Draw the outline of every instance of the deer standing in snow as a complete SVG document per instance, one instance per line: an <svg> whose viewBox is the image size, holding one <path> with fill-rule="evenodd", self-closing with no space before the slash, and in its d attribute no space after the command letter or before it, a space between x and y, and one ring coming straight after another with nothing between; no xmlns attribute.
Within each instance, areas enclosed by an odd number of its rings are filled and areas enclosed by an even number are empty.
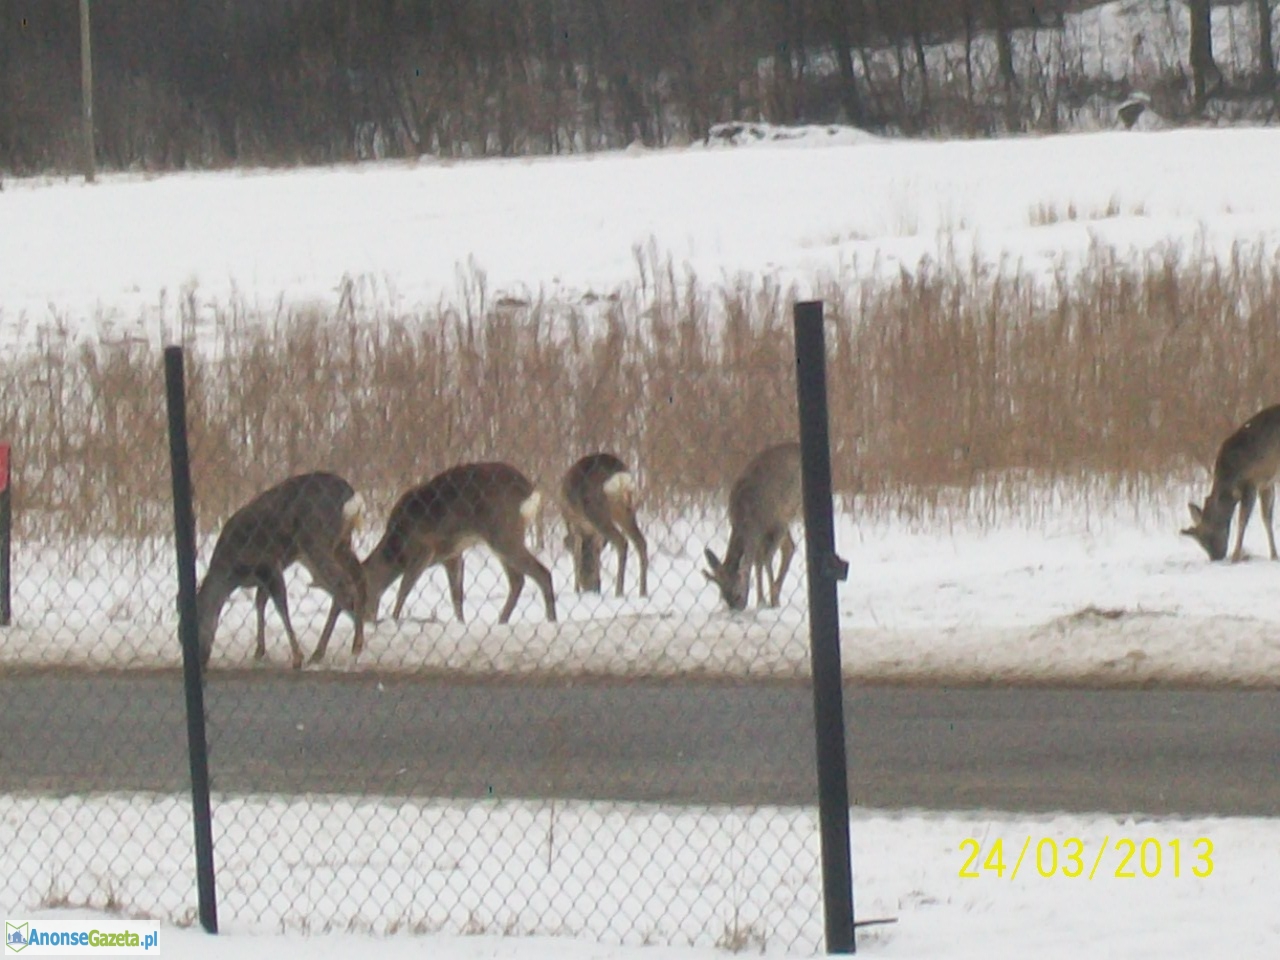
<svg viewBox="0 0 1280 960"><path fill-rule="evenodd" d="M1231 559L1234 563L1241 559L1244 533L1250 519L1255 502L1259 500L1272 560L1278 559L1273 528L1274 485L1280 473L1280 404L1259 411L1223 441L1216 457L1212 487L1202 506L1188 504L1194 525L1181 531L1198 542L1214 562L1226 557L1232 518L1239 504L1239 516L1235 546Z"/></svg>
<svg viewBox="0 0 1280 960"><path fill-rule="evenodd" d="M749 599L751 572L755 570L758 604L779 606L782 583L788 571L796 546L790 532L791 525L802 515L802 498L800 445L788 442L766 448L749 462L731 489L729 504L731 535L723 562L709 549L704 550L708 566L703 576L718 587L722 597L732 610L744 609ZM772 557L780 551L781 557L776 576L772 566ZM766 596L764 582L767 575L769 592Z"/></svg>
<svg viewBox="0 0 1280 960"><path fill-rule="evenodd" d="M269 597L275 603L290 643L293 668L302 668L303 654L289 616L284 570L299 561L310 571L316 585L332 595L334 602L312 660L321 659L340 612L345 610L355 619L354 655L363 649L363 624L359 614L365 604L365 582L361 565L351 547L351 538L361 521L365 502L346 480L332 473L316 472L292 477L258 495L230 517L221 530L205 576L197 592L198 631L202 664L208 664L222 610L231 593L241 587L256 586L257 634L255 660L265 658L265 608Z"/></svg>
<svg viewBox="0 0 1280 960"><path fill-rule="evenodd" d="M467 463L447 469L429 481L405 492L393 507L383 537L363 564L367 585L365 617L375 619L380 597L397 577L401 579L392 616L398 620L409 593L427 567L443 563L447 575L455 617L464 622L463 552L474 544L485 543L499 559L509 578L509 594L498 621L507 624L521 593L526 576L532 577L542 591L547 621L556 621L554 593L550 571L530 552L525 542L526 529L539 513L542 495L524 475L507 463Z"/></svg>
<svg viewBox="0 0 1280 960"><path fill-rule="evenodd" d="M648 550L646 541L638 526L635 508L635 481L620 458L608 453L596 453L581 458L565 473L561 488L561 506L568 529L565 543L572 553L575 571L575 587L580 592L601 592L601 556L605 542L614 546L618 559L615 594L623 597L629 541L635 548L639 563L639 591L641 597L647 597Z"/></svg>

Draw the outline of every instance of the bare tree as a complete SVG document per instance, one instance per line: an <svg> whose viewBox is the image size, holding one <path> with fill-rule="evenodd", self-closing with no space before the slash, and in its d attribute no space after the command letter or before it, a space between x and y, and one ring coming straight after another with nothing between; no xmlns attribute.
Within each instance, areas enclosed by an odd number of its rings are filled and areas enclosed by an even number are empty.
<svg viewBox="0 0 1280 960"><path fill-rule="evenodd" d="M974 116L974 91L973 48L976 32L976 21L972 4L972 0L963 0L962 9L962 19L964 34L965 99L970 133L975 133L977 128Z"/></svg>
<svg viewBox="0 0 1280 960"><path fill-rule="evenodd" d="M1218 71L1213 57L1211 29L1211 0L1188 0L1188 7L1190 18L1190 47L1189 56L1192 73L1193 93L1193 109L1198 113L1203 110L1207 100L1210 80Z"/></svg>
<svg viewBox="0 0 1280 960"><path fill-rule="evenodd" d="M841 105L847 122L854 125L861 125L864 121L864 111L857 87L852 58L852 44L851 13L846 0L829 0L829 13L832 32L832 40L835 47L841 76Z"/></svg>
<svg viewBox="0 0 1280 960"><path fill-rule="evenodd" d="M929 18L922 10L922 2L915 0L910 5L910 33L920 79L921 90L920 97L920 123L923 128L928 124L931 111L928 72L925 45L925 34Z"/></svg>
<svg viewBox="0 0 1280 960"><path fill-rule="evenodd" d="M776 38L773 60L774 87L773 108L773 120L784 123L793 123L807 118L804 90L806 69L805 0L772 0L770 11Z"/></svg>
<svg viewBox="0 0 1280 960"><path fill-rule="evenodd" d="M539 153L616 147L637 139L654 146L701 135L716 121L762 119L786 123L844 120L863 127L926 133L962 129L974 134L1022 129L1036 108L1045 111L1036 121L1051 128L1062 105L1089 93L1068 86L1087 77L1046 72L1056 45L1021 41L1021 28L1064 31L1065 14L1095 0L648 0L297 0L265 4L255 0L132 0L93 5L93 77L98 95L94 125L98 164L155 168L234 163L323 163L341 159L420 154ZM80 169L84 158L77 68L79 2L0 2L0 170ZM1192 11L1193 89L1198 110L1220 82L1208 33L1211 0L1186 0ZM1259 19L1257 86L1278 93L1270 16L1276 0L1248 0ZM998 55L994 79L979 68L975 51L988 40Z"/></svg>
<svg viewBox="0 0 1280 960"><path fill-rule="evenodd" d="M1013 58L1012 25L1007 0L989 0L991 14L996 37L999 71L1005 92L1006 123L1010 129L1015 129L1019 126L1016 107L1017 79Z"/></svg>
<svg viewBox="0 0 1280 960"><path fill-rule="evenodd" d="M989 0L993 25L996 36L999 70L1000 75L1007 89L1011 91L1017 86L1017 79L1013 56L1012 33L1012 24L1007 0Z"/></svg>
<svg viewBox="0 0 1280 960"><path fill-rule="evenodd" d="M83 174L86 181L92 183L95 178L94 118L93 111L93 75L91 49L90 9L89 0L80 0L79 9L80 25L81 73L82 117L83 131Z"/></svg>
<svg viewBox="0 0 1280 960"><path fill-rule="evenodd" d="M1258 22L1258 41L1259 87L1263 92L1272 93L1276 90L1277 69L1273 45L1271 0L1253 0Z"/></svg>

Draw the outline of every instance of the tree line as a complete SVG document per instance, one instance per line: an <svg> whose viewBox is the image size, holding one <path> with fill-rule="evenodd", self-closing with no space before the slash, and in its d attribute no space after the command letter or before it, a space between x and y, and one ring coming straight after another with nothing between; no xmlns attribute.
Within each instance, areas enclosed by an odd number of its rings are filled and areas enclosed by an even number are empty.
<svg viewBox="0 0 1280 960"><path fill-rule="evenodd" d="M1091 75L1065 35L1069 17L1097 0L270 0L133 0L113 4L91 2L96 160L107 167L161 169L253 163L329 162L384 156L484 156L591 151L640 143L657 146L700 140L717 121L846 122L874 131L918 135L978 136L1073 125L1083 112L1117 104L1133 91L1133 78ZM8 0L0 9L0 170L18 173L75 168L80 126L80 17L78 0ZM1270 97L1276 86L1269 0L1250 0L1258 25L1248 77L1226 76L1216 63L1209 28L1212 0L1152 0L1153 11L1189 19L1188 69L1168 63L1149 84L1170 115L1201 113L1216 100Z"/></svg>

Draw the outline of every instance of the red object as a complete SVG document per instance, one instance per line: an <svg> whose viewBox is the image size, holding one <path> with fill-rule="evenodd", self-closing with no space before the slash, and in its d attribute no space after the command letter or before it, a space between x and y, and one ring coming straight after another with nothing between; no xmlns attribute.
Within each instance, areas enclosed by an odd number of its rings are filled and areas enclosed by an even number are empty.
<svg viewBox="0 0 1280 960"><path fill-rule="evenodd" d="M10 474L9 466L10 454L10 444L0 444L0 493L8 489Z"/></svg>

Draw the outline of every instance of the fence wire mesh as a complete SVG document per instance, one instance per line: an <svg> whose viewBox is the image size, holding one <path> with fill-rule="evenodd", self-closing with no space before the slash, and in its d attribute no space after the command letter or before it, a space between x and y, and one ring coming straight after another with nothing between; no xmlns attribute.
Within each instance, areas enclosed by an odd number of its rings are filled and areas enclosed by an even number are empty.
<svg viewBox="0 0 1280 960"><path fill-rule="evenodd" d="M219 916L269 929L577 935L624 943L656 942L815 951L821 946L821 901L809 693L803 549L784 573L783 560L802 539L792 363L783 326L745 327L762 349L714 359L737 366L744 396L724 392L725 416L750 428L726 430L701 375L713 361L685 342L687 378L642 371L618 332L572 350L535 349L498 313L470 349L461 323L437 356L428 337L377 349L381 368L354 385L332 334L313 326L279 340L253 364L240 353L189 365L188 404L199 537L200 631L206 678ZM138 345L82 364L63 364L39 414L18 423L19 496L15 524L13 625L0 631L5 693L0 837L7 864L0 891L15 906L86 905L193 923L195 895L160 354ZM34 444L30 426L55 415L81 418L84 436L61 451ZM630 399L603 404L610 383L573 358L598 351ZM111 451L109 470L85 450L91 441ZM289 390L271 384L272 371L287 368Z"/></svg>

